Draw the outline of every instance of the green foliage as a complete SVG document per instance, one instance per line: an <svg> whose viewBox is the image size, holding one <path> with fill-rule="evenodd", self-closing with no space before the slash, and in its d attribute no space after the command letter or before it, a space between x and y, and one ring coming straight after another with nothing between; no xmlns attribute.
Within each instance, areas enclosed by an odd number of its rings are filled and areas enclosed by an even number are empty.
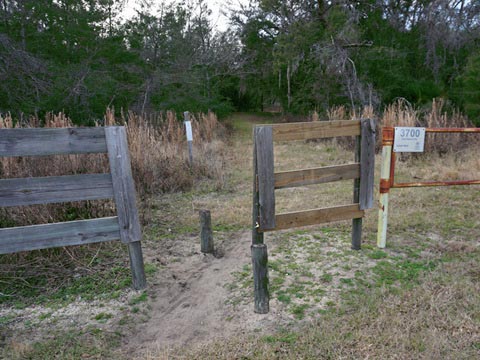
<svg viewBox="0 0 480 360"><path fill-rule="evenodd" d="M468 56L468 60L463 72L458 81L459 83L458 91L465 110L470 119L475 125L480 126L480 51L478 50Z"/></svg>
<svg viewBox="0 0 480 360"><path fill-rule="evenodd" d="M56 2L27 0L23 2L5 0L0 8L0 113L9 111L20 117L21 113L42 115L49 111L63 111L77 123L90 124L102 118L107 106L126 109L130 108L140 112L172 109L177 111L206 112L210 109L223 117L233 110L230 99L223 95L222 80L228 73L226 64L221 64L210 54L222 46L220 40L214 41L214 34L207 17L208 12L205 7L200 15L187 6L168 5L156 14L151 7L143 7L135 17L122 25L116 17L126 2L98 0L94 1L68 0ZM227 86L224 93L234 98L231 88Z"/></svg>
<svg viewBox="0 0 480 360"><path fill-rule="evenodd" d="M130 305L136 305L142 302L143 302L147 301L148 297L147 293L145 292L143 292L143 293L136 297L130 300Z"/></svg>
<svg viewBox="0 0 480 360"><path fill-rule="evenodd" d="M309 307L309 305L307 304L301 304L299 305L294 305L291 309L292 314L296 317L295 318L300 320L304 318L305 316L305 312Z"/></svg>
<svg viewBox="0 0 480 360"><path fill-rule="evenodd" d="M258 8L253 7L245 11L243 20L237 22L242 30L243 54L248 59L247 67L257 69L256 78L247 78L246 85L248 93L260 99L260 107L267 102L281 102L284 111L295 113L307 113L314 109L325 109L338 104L355 107L367 104L378 105L389 103L400 97L418 105L429 103L435 96L456 100L452 82L459 74L458 69L466 65L464 59L476 49L475 41L470 32L479 33L474 21L465 28L457 28L456 22L479 13L472 2L450 9L449 13L441 6L424 6L411 1L396 7L382 2L357 2L346 6L341 2L296 2L287 8L282 1L264 0L259 2ZM466 110L475 117L479 108L479 101L474 95L468 99L462 98ZM464 72L466 82L475 81L475 61L473 56ZM433 16L443 20L433 23L427 20ZM476 85L466 85L471 89Z"/></svg>
<svg viewBox="0 0 480 360"><path fill-rule="evenodd" d="M431 261L413 261L408 259L396 262L391 262L383 260L378 262L372 270L377 276L377 283L383 285L389 285L400 284L403 286L412 286L417 283L419 277L423 272L432 270L436 267L436 263Z"/></svg>
<svg viewBox="0 0 480 360"><path fill-rule="evenodd" d="M397 6L381 2L309 1L286 3L275 0L257 1L230 15L233 26L223 33L215 32L209 17L210 12L205 1L155 6L155 2L143 2L136 15L123 23L117 18L126 2L101 0L25 1L4 0L0 8L0 112L12 111L19 118L22 113L43 115L47 111L63 111L78 123L89 124L102 118L106 106L145 112L164 110L203 112L210 110L223 117L235 110L256 111L272 106L281 107L285 112L306 114L315 109L322 111L334 105L357 107L367 104L379 106L401 97L416 105L428 104L434 97L443 97L464 109L475 123L480 124L478 32L478 3L471 1L447 10L442 5L427 6L418 2L404 2Z"/></svg>

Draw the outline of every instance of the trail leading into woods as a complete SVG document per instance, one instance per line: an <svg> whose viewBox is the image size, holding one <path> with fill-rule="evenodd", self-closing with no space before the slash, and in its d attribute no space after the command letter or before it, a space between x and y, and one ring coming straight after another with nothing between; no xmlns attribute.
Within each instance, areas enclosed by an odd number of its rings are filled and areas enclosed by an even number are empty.
<svg viewBox="0 0 480 360"><path fill-rule="evenodd" d="M162 244L160 249L155 250L144 247L148 261L160 261L163 266L156 274L150 285L149 318L147 322L137 325L123 347L123 352L132 357L161 353L172 347L199 345L213 340L230 337L255 330L274 330L284 319L273 310L267 316L253 313L253 289L245 291L252 295L232 304L232 292L226 287L236 281L233 274L241 272L244 266L250 263L251 232L247 230L228 233L219 241L214 233L217 256L200 253L200 236L191 235L186 237L181 235L175 239L160 239ZM213 216L211 221L215 223Z"/></svg>
<svg viewBox="0 0 480 360"><path fill-rule="evenodd" d="M247 234L238 234L238 239L232 239L224 250L224 257L216 258L212 255L206 255L198 253L186 257L180 262L169 263L162 271L161 280L156 286L156 298L151 304L151 316L148 322L138 326L132 339L126 346L132 351L161 348L177 345L184 345L188 343L206 341L218 335L226 335L232 327L237 328L243 324L227 322L224 320L232 315L225 303L227 299L226 281L231 280L231 272L236 269L241 269L242 265L248 261L249 239Z"/></svg>
<svg viewBox="0 0 480 360"><path fill-rule="evenodd" d="M143 356L149 353L161 353L171 347L199 345L210 341L250 332L254 329L273 329L279 322L274 311L267 315L258 315L253 312L253 299L248 299L240 304L234 305L228 302L230 296L226 285L235 281L231 273L241 271L243 266L250 262L250 232L245 232L231 234L232 237L221 245L221 258L196 252L191 253L186 246L186 256L180 261L167 264L165 268L161 270L160 280L154 285L155 299L151 300L150 319L145 323L139 324L125 345L125 353L135 356Z"/></svg>

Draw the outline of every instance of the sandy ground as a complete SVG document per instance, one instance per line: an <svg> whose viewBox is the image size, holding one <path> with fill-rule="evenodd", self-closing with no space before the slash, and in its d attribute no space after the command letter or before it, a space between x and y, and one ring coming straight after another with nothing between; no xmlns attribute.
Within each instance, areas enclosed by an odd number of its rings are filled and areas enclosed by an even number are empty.
<svg viewBox="0 0 480 360"><path fill-rule="evenodd" d="M255 330L262 331L272 329L286 320L277 314L274 308L268 315L254 314L253 309L253 295L238 304L230 303L231 293L226 286L235 280L232 274L241 270L244 265L250 263L250 249L251 237L250 232L235 233L220 244L216 255L201 253L195 250L196 245L173 243L167 253L173 254L188 253L178 261L167 263L156 283L152 284L155 297L150 303L150 317L148 321L136 327L124 345L124 352L134 357L142 357L148 353L162 353L173 347L203 343ZM161 257L156 260L164 262Z"/></svg>

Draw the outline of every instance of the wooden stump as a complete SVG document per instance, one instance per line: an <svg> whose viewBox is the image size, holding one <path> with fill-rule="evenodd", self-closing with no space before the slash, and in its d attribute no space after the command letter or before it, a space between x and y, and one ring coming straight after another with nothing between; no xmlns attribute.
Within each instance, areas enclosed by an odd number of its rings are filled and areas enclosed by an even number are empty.
<svg viewBox="0 0 480 360"><path fill-rule="evenodd" d="M211 224L211 214L209 210L200 210L199 213L200 217L201 231L201 252L206 253L214 253L214 245Z"/></svg>

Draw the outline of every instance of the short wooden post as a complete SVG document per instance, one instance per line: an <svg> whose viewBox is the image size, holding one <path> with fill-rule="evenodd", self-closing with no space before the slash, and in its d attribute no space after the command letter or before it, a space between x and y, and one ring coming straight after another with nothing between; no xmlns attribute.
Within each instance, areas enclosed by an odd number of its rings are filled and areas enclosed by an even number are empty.
<svg viewBox="0 0 480 360"><path fill-rule="evenodd" d="M194 164L193 163L193 138L192 127L190 119L190 115L188 111L187 111L185 112L184 113L184 123L186 131L187 142L188 146L189 160L190 165Z"/></svg>
<svg viewBox="0 0 480 360"><path fill-rule="evenodd" d="M252 263L254 278L254 312L256 313L265 314L269 312L269 303L268 280L268 266L267 268L268 261L267 246L264 244L252 244L251 248L252 258Z"/></svg>
<svg viewBox="0 0 480 360"><path fill-rule="evenodd" d="M382 131L382 160L380 184L379 213L378 220L377 247L382 248L386 248L386 238L388 222L388 205L390 185L390 173L392 152L393 140L393 128L389 127L384 127Z"/></svg>
<svg viewBox="0 0 480 360"><path fill-rule="evenodd" d="M353 218L352 221L352 233L351 248L354 250L361 250L362 226L362 218ZM360 195L360 178L354 178L353 199L353 203L359 203ZM355 162L360 162L361 158L361 136L355 136Z"/></svg>
<svg viewBox="0 0 480 360"><path fill-rule="evenodd" d="M209 210L200 210L199 212L201 228L201 252L206 253L214 253L214 245L212 232L211 221L211 214Z"/></svg>
<svg viewBox="0 0 480 360"><path fill-rule="evenodd" d="M258 180L257 146L256 139L256 131L254 128L253 141L254 139L253 154L253 168L254 172L253 181L253 199L252 203L253 207L252 214L252 244L251 249L254 284L254 312L257 313L264 314L269 312L268 270L268 252L267 247L264 243L264 233L259 231L260 225L260 204Z"/></svg>

